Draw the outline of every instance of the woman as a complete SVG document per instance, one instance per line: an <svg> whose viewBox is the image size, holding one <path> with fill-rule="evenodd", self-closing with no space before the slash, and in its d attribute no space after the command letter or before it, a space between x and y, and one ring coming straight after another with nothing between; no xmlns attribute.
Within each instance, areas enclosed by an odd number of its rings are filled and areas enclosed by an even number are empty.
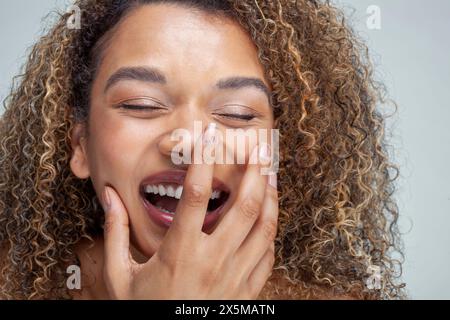
<svg viewBox="0 0 450 320"><path fill-rule="evenodd" d="M82 0L75 2L82 12L80 29L67 28L68 14L62 15L54 27L33 48L21 80L9 96L1 124L0 235L2 260L1 293L2 298L40 299L51 298L99 299L246 298L378 299L403 298L403 285L398 283L400 263L391 254L399 251L396 225L398 210L392 198L395 167L388 161L383 130L384 118L376 108L384 93L373 79L365 48L345 24L341 12L326 2L310 0L246 1L206 1ZM203 130L212 123L201 138L188 142L188 151L214 140L213 135L229 129L256 130L279 129L279 177L260 175L261 162L245 164L174 163L173 131L181 128L192 134L197 120ZM80 290L67 287L68 266L79 266L82 274ZM265 160L271 153L256 144L247 145Z"/></svg>

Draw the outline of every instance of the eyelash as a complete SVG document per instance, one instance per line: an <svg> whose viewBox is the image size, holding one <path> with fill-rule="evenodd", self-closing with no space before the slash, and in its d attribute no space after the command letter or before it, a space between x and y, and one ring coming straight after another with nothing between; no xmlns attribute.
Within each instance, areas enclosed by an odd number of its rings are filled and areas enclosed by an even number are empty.
<svg viewBox="0 0 450 320"><path fill-rule="evenodd" d="M221 113L216 113L216 115L223 116L221 117L231 118L242 121L246 121L247 122L252 120L257 116L250 114L241 114ZM119 107L124 109L131 110L140 111L151 110L155 110L164 109L158 106L144 106L140 105L124 104L120 104Z"/></svg>
<svg viewBox="0 0 450 320"><path fill-rule="evenodd" d="M256 116L249 114L230 114L220 113L222 114L217 113L217 115L228 118L233 118L238 120L247 121L247 122L253 120Z"/></svg>
<svg viewBox="0 0 450 320"><path fill-rule="evenodd" d="M156 106L144 106L140 105L124 104L120 104L119 107L124 109L140 111L149 110L154 110L163 109L162 107Z"/></svg>

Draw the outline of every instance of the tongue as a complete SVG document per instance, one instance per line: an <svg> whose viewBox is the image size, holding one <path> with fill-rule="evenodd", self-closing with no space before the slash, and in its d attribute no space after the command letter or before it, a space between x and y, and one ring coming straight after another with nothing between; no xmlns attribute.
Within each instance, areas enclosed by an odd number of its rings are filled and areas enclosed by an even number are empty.
<svg viewBox="0 0 450 320"><path fill-rule="evenodd" d="M154 203L155 203L155 205L165 209L172 212L175 212L178 203L178 199L172 197L162 196L157 196L157 198Z"/></svg>

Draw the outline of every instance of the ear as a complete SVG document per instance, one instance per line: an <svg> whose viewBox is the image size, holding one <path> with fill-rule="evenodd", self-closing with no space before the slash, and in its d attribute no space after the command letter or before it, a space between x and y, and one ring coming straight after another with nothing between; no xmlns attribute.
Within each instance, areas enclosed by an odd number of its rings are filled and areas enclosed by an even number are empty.
<svg viewBox="0 0 450 320"><path fill-rule="evenodd" d="M90 174L88 163L86 143L87 143L86 136L86 132L85 125L81 124L76 124L73 129L71 136L72 156L71 155L70 166L71 170L74 175L81 179L85 179L89 178Z"/></svg>

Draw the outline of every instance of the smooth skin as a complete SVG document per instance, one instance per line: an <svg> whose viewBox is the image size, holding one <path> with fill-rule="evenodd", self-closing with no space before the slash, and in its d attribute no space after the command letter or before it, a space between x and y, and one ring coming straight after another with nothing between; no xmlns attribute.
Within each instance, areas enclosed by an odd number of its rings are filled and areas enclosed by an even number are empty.
<svg viewBox="0 0 450 320"><path fill-rule="evenodd" d="M74 293L76 299L136 298L141 299L161 298L256 298L270 273L273 262L273 241L278 213L277 191L272 187L268 187L268 177L261 175L256 165L224 164L175 165L169 157L176 142L171 141L171 132L181 127L194 134L194 121L201 121L204 128L213 121L224 135L226 129L259 130L273 128L273 112L266 94L253 85L237 89L218 89L216 83L221 79L238 76L259 79L271 90L258 57L257 49L248 35L236 22L212 16L176 5L157 4L141 6L130 13L115 28L105 48L91 91L91 106L87 125L77 124L72 133L72 145L73 153L70 165L72 172L81 179L90 178L99 199L108 185L110 205L106 213L105 235L96 239L92 248L88 242L81 242L76 249L81 265L83 290ZM184 191L172 226L168 229L155 224L148 216L138 192L139 184L145 177L169 169L187 170L188 176L184 183ZM219 221L212 230L200 231L210 193L212 176L225 182L232 191ZM165 84L141 80L121 79L107 88L108 81L118 70L130 67L157 68L166 76ZM147 107L142 110L127 109L120 104L125 103ZM248 144L249 151L257 145Z"/></svg>

